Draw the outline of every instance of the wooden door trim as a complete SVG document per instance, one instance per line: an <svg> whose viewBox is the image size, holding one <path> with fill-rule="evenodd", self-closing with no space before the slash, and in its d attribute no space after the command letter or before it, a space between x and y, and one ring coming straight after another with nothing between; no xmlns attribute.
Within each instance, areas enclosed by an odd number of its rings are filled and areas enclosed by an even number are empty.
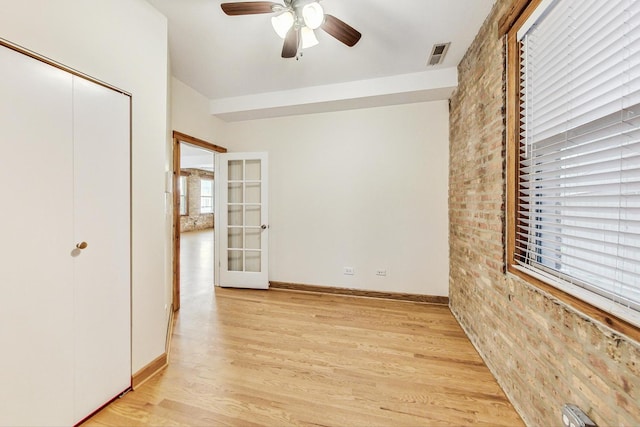
<svg viewBox="0 0 640 427"><path fill-rule="evenodd" d="M180 200L178 192L181 168L180 161L180 143L186 143L200 147L214 152L223 153L227 152L226 148L211 143L174 130L172 135L173 139L173 180L172 184L173 190L173 299L173 310L178 311L180 307L180 225L179 204Z"/></svg>
<svg viewBox="0 0 640 427"><path fill-rule="evenodd" d="M195 145L208 150L222 153L226 153L227 149L221 146L219 146L201 139L196 138L183 133L177 131L173 131L174 142L177 138L180 142L184 142L193 145Z"/></svg>

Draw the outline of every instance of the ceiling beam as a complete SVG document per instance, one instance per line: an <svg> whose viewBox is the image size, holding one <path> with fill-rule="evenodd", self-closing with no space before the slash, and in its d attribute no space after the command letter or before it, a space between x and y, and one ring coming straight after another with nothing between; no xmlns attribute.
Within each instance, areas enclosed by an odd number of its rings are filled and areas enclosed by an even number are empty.
<svg viewBox="0 0 640 427"><path fill-rule="evenodd" d="M448 99L457 85L457 68L451 67L415 73L342 83L236 97L210 100L210 113L225 121L237 121L334 111L440 100Z"/></svg>

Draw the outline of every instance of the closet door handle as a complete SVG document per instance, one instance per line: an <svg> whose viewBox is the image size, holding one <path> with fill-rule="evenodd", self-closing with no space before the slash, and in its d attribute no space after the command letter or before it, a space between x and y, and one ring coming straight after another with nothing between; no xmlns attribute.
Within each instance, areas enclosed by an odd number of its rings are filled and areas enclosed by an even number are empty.
<svg viewBox="0 0 640 427"><path fill-rule="evenodd" d="M88 247L88 245L87 243L83 241L83 242L76 244L76 248L80 249L81 250L82 250Z"/></svg>

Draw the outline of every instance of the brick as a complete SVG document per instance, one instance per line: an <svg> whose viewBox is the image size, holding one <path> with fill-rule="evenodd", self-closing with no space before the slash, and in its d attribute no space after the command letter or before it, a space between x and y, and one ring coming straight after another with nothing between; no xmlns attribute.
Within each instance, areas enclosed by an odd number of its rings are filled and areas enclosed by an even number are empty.
<svg viewBox="0 0 640 427"><path fill-rule="evenodd" d="M636 378L640 378L640 347L633 348L626 344L624 352L624 360L625 366L631 376L635 376Z"/></svg>
<svg viewBox="0 0 640 427"><path fill-rule="evenodd" d="M566 403L576 403L599 425L640 425L640 344L626 337L614 334L609 329L531 285L504 272L505 182L505 168L504 41L498 36L497 23L517 0L496 0L492 10L458 67L459 84L450 101L450 173L449 177L450 305L516 408L528 425L560 425L560 407Z"/></svg>

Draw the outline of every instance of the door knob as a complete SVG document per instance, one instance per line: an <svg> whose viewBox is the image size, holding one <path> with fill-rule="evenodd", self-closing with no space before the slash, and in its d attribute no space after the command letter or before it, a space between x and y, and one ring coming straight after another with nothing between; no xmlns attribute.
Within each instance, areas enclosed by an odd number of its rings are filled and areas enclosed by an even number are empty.
<svg viewBox="0 0 640 427"><path fill-rule="evenodd" d="M86 249L88 245L87 243L83 241L83 242L76 244L76 248L80 249L81 250L85 249L85 247Z"/></svg>
<svg viewBox="0 0 640 427"><path fill-rule="evenodd" d="M266 224L262 224L261 227L262 231L263 230L267 229L267 225Z"/></svg>

